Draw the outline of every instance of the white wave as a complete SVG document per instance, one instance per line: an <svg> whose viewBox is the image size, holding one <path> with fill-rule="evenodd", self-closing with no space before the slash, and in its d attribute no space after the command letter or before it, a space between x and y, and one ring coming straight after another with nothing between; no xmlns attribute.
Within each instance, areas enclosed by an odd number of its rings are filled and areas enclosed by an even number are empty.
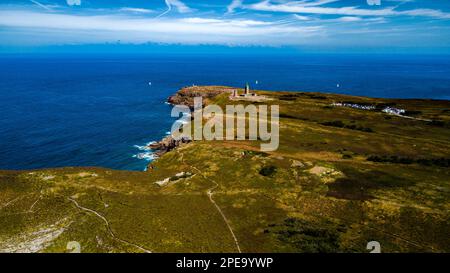
<svg viewBox="0 0 450 273"><path fill-rule="evenodd" d="M157 142L153 141L149 141L151 142L145 143L147 144L143 146L139 145L133 145L133 147L137 148L139 150L144 151L148 151L153 150L148 146Z"/></svg>
<svg viewBox="0 0 450 273"><path fill-rule="evenodd" d="M152 153L154 152L145 152L143 153L139 153L135 155L133 155L133 157L138 159L150 161L154 160L157 157Z"/></svg>
<svg viewBox="0 0 450 273"><path fill-rule="evenodd" d="M133 147L137 148L138 150L145 151L151 150L147 145L143 146L135 145Z"/></svg>

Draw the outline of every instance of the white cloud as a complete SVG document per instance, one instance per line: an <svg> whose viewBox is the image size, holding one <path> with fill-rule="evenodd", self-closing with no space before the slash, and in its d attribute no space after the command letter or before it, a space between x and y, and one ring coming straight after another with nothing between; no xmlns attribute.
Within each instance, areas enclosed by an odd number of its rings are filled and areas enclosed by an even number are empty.
<svg viewBox="0 0 450 273"><path fill-rule="evenodd" d="M294 13L294 17L299 20L304 21L305 21L312 19L308 16L301 15L295 14Z"/></svg>
<svg viewBox="0 0 450 273"><path fill-rule="evenodd" d="M234 12L234 10L242 6L242 0L232 0L232 1L227 7L227 12L230 13Z"/></svg>
<svg viewBox="0 0 450 273"><path fill-rule="evenodd" d="M183 13L191 12L194 10L190 8L189 7L179 0L165 0L167 6L169 7L174 6L177 10L178 12Z"/></svg>
<svg viewBox="0 0 450 273"><path fill-rule="evenodd" d="M304 1L299 1L305 6L318 6L330 3L337 2L340 0L302 0Z"/></svg>
<svg viewBox="0 0 450 273"><path fill-rule="evenodd" d="M376 23L385 22L384 18L382 17L376 17L364 18L356 16L344 16L336 18L330 19L321 19L317 17L312 17L295 14L292 16L298 20L317 24L319 23L324 25L327 23L337 23L335 22L342 23L340 22L345 23L364 22L365 23L374 22Z"/></svg>
<svg viewBox="0 0 450 273"><path fill-rule="evenodd" d="M363 9L351 6L339 7L328 7L320 6L327 3L336 2L335 0L322 0L310 2L306 1L290 1L277 4L272 4L269 0L265 0L261 2L244 6L249 9L260 11L279 12L292 13L311 14L332 15L355 16L397 16L401 15L410 16L417 16L430 17L444 19L450 19L450 13L443 12L439 10L429 9L418 9L398 11L393 7L389 7L381 9Z"/></svg>
<svg viewBox="0 0 450 273"><path fill-rule="evenodd" d="M360 17L350 16L343 16L345 17L341 17L337 19L337 21L344 22L355 22L364 20Z"/></svg>
<svg viewBox="0 0 450 273"><path fill-rule="evenodd" d="M97 43L114 42L118 40L127 43L144 43L148 42L167 43L200 44L255 45L284 45L303 44L312 36L322 35L322 28L318 26L295 26L256 20L204 18L197 17L172 19L158 18L138 18L122 14L89 16L85 15L76 15L20 10L0 10L0 29L6 30L10 33L16 33L16 39L20 39L17 35L26 40L29 35L29 44ZM3 38L0 44L7 42Z"/></svg>
<svg viewBox="0 0 450 273"><path fill-rule="evenodd" d="M81 4L81 0L66 0L67 4L70 6L80 6Z"/></svg>
<svg viewBox="0 0 450 273"><path fill-rule="evenodd" d="M237 20L239 19L232 20L212 19L193 17L189 18L187 18L179 19L180 22L183 22L195 24L210 24L216 26L224 26L222 27L231 26L245 27L258 26L266 26L273 25L273 23L264 21L248 20Z"/></svg>
<svg viewBox="0 0 450 273"><path fill-rule="evenodd" d="M427 9L415 9L413 10L409 10L396 12L401 15L416 16L422 16L438 18L445 19L450 19L450 13L443 12L439 10Z"/></svg>
<svg viewBox="0 0 450 273"><path fill-rule="evenodd" d="M141 13L152 13L156 11L148 9L140 8L124 7L119 9L119 10L123 12Z"/></svg>
<svg viewBox="0 0 450 273"><path fill-rule="evenodd" d="M171 11L172 10L172 6L176 6L174 7L179 11L177 12L184 13L191 12L194 10L187 6L182 2L178 0L165 0L165 3L168 9L156 17L161 17L165 15Z"/></svg>
<svg viewBox="0 0 450 273"><path fill-rule="evenodd" d="M51 8L50 8L46 5L43 4L39 2L34 0L30 0L30 2L31 2L42 8L46 9L47 10L51 10Z"/></svg>

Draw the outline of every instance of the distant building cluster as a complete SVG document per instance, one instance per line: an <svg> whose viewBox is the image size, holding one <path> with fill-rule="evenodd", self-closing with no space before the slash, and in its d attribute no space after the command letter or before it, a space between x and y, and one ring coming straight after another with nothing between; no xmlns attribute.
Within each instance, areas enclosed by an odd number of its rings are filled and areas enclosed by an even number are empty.
<svg viewBox="0 0 450 273"><path fill-rule="evenodd" d="M406 111L403 109L396 108L392 107L387 107L383 109L382 112L395 115L401 115L405 113Z"/></svg>
<svg viewBox="0 0 450 273"><path fill-rule="evenodd" d="M238 90L234 89L232 91L232 97L236 98L239 97L248 97L257 96L257 94L256 93L252 93L251 94L249 85L248 83L245 85L244 94L239 95Z"/></svg>
<svg viewBox="0 0 450 273"><path fill-rule="evenodd" d="M333 103L332 106L343 107L347 107L359 109L364 110L375 110L376 108L375 106L371 105L363 105L351 103Z"/></svg>
<svg viewBox="0 0 450 273"><path fill-rule="evenodd" d="M347 107L364 110L375 110L376 108L376 106L370 105L364 105L353 103L333 103L330 105L338 107ZM388 114L397 115L403 115L406 111L406 110L398 108L390 107L386 107L381 110L381 111Z"/></svg>

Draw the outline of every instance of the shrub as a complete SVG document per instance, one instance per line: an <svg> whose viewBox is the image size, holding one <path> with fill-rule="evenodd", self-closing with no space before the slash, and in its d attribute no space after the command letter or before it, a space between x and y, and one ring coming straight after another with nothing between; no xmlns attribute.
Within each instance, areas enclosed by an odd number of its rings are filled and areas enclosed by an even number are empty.
<svg viewBox="0 0 450 273"><path fill-rule="evenodd" d="M394 155L392 156L382 156L372 155L366 158L366 160L374 162L386 163L407 164L414 164L414 163L426 166L450 167L450 158L439 158L429 159L421 158L417 159L409 157L399 157Z"/></svg>
<svg viewBox="0 0 450 273"><path fill-rule="evenodd" d="M327 97L320 95L313 95L309 97L312 99L324 100L328 98Z"/></svg>
<svg viewBox="0 0 450 273"><path fill-rule="evenodd" d="M322 125L336 127L343 128L345 125L342 121L338 120L334 121L330 121L321 123Z"/></svg>
<svg viewBox="0 0 450 273"><path fill-rule="evenodd" d="M358 126L354 124L347 125L343 122L339 120L335 120L337 121L330 121L321 123L322 125L334 127L340 128L344 128L352 130L357 130L365 132L370 132L370 133L374 132L371 128L361 127L363 126Z"/></svg>
<svg viewBox="0 0 450 273"><path fill-rule="evenodd" d="M443 127L445 126L445 122L444 121L436 120L432 120L430 123L430 125L439 127Z"/></svg>
<svg viewBox="0 0 450 273"><path fill-rule="evenodd" d="M403 115L408 116L414 116L422 114L422 111L412 110L406 110L403 114Z"/></svg>
<svg viewBox="0 0 450 273"><path fill-rule="evenodd" d="M366 132L370 132L370 133L374 132L373 129L369 128L362 128L362 131Z"/></svg>
<svg viewBox="0 0 450 273"><path fill-rule="evenodd" d="M290 101L295 101L297 97L297 95L295 94L287 94L286 95L282 95L278 98L281 100Z"/></svg>
<svg viewBox="0 0 450 273"><path fill-rule="evenodd" d="M292 115L285 113L280 113L279 116L281 118L286 118L295 119L307 121L310 119L302 117Z"/></svg>
<svg viewBox="0 0 450 273"><path fill-rule="evenodd" d="M262 168L259 172L260 175L265 176L271 176L275 173L277 168L274 166L266 166Z"/></svg>
<svg viewBox="0 0 450 273"><path fill-rule="evenodd" d="M260 156L267 157L269 154L265 152L257 151L247 150L242 153L246 156L256 156L254 155Z"/></svg>

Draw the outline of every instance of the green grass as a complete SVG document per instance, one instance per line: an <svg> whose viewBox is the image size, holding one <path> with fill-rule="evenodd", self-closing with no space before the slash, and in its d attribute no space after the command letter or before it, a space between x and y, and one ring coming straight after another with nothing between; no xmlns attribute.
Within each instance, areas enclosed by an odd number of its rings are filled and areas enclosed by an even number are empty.
<svg viewBox="0 0 450 273"><path fill-rule="evenodd" d="M143 252L136 245L155 252L236 252L237 248L223 218L208 197L207 192L212 189L214 200L226 216L242 250L246 252L366 252L367 241L378 240L384 252L450 252L450 243L448 233L450 220L448 159L450 155L450 131L448 127L450 102L427 100L390 100L315 93L269 92L257 91L271 99L267 104L280 104L280 148L273 152L259 152L260 141L195 141L167 153L153 163L147 172L118 171L100 168L68 168L25 171L0 171L0 249L24 250L34 245L37 252L65 252L67 243L71 241L80 242L82 252ZM334 102L346 101L379 106L388 105L408 109L410 116L438 121L428 122L387 115L381 112L329 106ZM237 101L229 102L227 93L208 98L208 102L221 105L241 103ZM94 210L107 219L114 238L103 220L94 214L77 208L69 198L75 200L83 207ZM36 243L49 230L63 230L59 235L42 244ZM170 181L162 187L154 183L166 179ZM212 92L224 87L207 87ZM193 175L175 176L182 171ZM339 126L329 126L340 120ZM196 92L202 92L202 87L197 87Z"/></svg>

